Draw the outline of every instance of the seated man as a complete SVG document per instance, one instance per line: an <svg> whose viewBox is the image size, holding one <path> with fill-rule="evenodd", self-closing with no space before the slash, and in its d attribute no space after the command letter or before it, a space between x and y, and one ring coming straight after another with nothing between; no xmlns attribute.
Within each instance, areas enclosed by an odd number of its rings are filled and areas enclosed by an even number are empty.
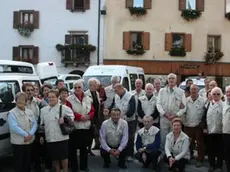
<svg viewBox="0 0 230 172"><path fill-rule="evenodd" d="M118 157L118 166L121 168L126 169L127 167L125 163L126 154L126 150L125 150L128 140L128 125L126 121L120 118L121 111L117 108L115 108L111 110L110 118L103 122L100 131L101 154L104 160L104 168L108 168L111 163L110 155L115 156L113 157Z"/></svg>
<svg viewBox="0 0 230 172"><path fill-rule="evenodd" d="M160 151L160 130L156 127L151 124L153 124L153 120L152 116L144 116L143 121L144 127L139 130L138 133L136 143L136 150L138 151L136 155L136 157L139 161L143 163L143 168L148 168L151 162L153 164L153 168L156 170L158 159L159 156L161 152Z"/></svg>

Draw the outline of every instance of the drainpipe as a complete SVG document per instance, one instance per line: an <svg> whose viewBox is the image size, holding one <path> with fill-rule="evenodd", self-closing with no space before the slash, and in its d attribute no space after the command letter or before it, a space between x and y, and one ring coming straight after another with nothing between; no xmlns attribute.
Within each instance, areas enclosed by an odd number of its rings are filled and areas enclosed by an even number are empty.
<svg viewBox="0 0 230 172"><path fill-rule="evenodd" d="M97 65L101 64L100 63L100 31L101 17L101 0L98 0L98 26L97 41Z"/></svg>

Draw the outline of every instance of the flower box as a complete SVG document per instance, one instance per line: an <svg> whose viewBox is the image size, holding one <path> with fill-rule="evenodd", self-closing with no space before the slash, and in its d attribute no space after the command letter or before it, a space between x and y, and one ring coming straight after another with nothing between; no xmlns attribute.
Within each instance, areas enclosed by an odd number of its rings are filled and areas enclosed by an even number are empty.
<svg viewBox="0 0 230 172"><path fill-rule="evenodd" d="M147 10L145 8L141 7L130 7L129 10L131 15L142 16L147 14Z"/></svg>
<svg viewBox="0 0 230 172"><path fill-rule="evenodd" d="M184 19L188 21L193 20L194 20L200 17L202 13L198 10L194 10L186 9L182 11L181 15Z"/></svg>
<svg viewBox="0 0 230 172"><path fill-rule="evenodd" d="M224 56L223 52L222 52L218 50L214 51L216 52L207 51L209 52L205 53L204 59L205 59L206 64L212 64L217 63L215 62L219 60Z"/></svg>
<svg viewBox="0 0 230 172"><path fill-rule="evenodd" d="M126 54L135 55L141 55L145 53L145 49L144 51L143 46L139 45L134 46L136 47L130 49L126 51L128 53Z"/></svg>
<svg viewBox="0 0 230 172"><path fill-rule="evenodd" d="M26 37L30 37L32 32L34 31L34 25L29 23L23 23L25 24L21 24L17 26L18 32L21 36Z"/></svg>
<svg viewBox="0 0 230 172"><path fill-rule="evenodd" d="M181 47L174 47L170 50L169 55L172 56L178 56L182 57L186 56L186 53L185 48Z"/></svg>

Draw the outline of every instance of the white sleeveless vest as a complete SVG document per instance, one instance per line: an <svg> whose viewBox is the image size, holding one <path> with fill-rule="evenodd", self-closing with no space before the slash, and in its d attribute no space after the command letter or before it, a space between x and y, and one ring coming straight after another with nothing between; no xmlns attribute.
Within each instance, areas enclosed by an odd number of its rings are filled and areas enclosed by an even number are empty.
<svg viewBox="0 0 230 172"><path fill-rule="evenodd" d="M153 126L151 126L147 132L145 128L143 128L138 131L138 133L140 136L142 140L142 145L144 146L148 146L146 145L154 143L156 134L160 131L159 130L157 127Z"/></svg>

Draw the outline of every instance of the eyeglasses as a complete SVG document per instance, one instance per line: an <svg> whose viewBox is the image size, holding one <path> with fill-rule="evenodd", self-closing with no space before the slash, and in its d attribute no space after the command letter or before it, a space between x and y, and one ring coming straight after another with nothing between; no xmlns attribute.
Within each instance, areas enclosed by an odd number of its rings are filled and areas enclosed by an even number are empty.
<svg viewBox="0 0 230 172"><path fill-rule="evenodd" d="M215 96L217 95L218 96L221 94L219 93L213 93L214 97Z"/></svg>
<svg viewBox="0 0 230 172"><path fill-rule="evenodd" d="M74 87L74 89L81 89L83 87L79 86L75 86L77 87Z"/></svg>

